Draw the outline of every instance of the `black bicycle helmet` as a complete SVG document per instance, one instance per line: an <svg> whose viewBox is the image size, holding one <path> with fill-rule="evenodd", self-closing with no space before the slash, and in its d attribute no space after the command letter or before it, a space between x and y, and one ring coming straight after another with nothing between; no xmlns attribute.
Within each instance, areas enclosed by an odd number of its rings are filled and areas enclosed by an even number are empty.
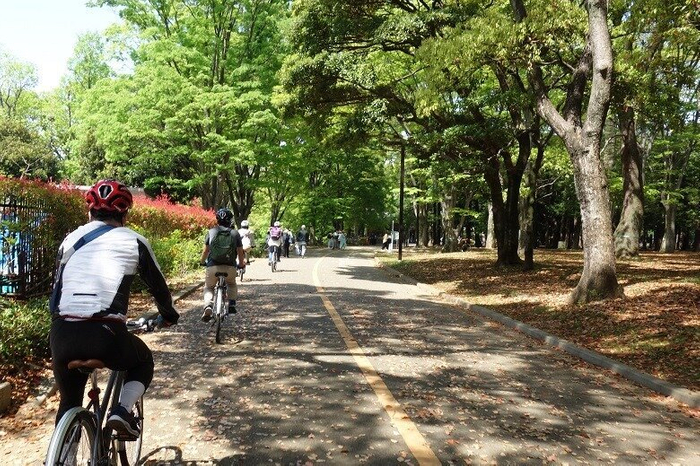
<svg viewBox="0 0 700 466"><path fill-rule="evenodd" d="M226 208L220 208L216 213L217 224L228 227L230 226L233 219L233 215L232 211Z"/></svg>

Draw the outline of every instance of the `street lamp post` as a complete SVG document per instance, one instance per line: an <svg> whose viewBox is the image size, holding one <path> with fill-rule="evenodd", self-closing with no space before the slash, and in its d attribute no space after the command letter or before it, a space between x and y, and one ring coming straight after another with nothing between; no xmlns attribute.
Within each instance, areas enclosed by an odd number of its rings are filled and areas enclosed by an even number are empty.
<svg viewBox="0 0 700 466"><path fill-rule="evenodd" d="M405 157L405 145L403 142L401 146L400 179L400 195L399 218L399 239L398 260L402 260L403 231L403 222L404 200L404 177L405 169L404 171Z"/></svg>

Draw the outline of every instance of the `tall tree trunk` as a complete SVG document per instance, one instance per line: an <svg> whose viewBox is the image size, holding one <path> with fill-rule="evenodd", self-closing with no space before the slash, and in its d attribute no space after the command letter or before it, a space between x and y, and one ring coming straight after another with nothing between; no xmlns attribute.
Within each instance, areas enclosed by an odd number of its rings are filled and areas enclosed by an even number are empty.
<svg viewBox="0 0 700 466"><path fill-rule="evenodd" d="M521 193L519 214L520 225L519 254L522 254L524 258L523 269L526 271L534 269L534 239L533 228L534 208L537 178L534 167L534 163L531 160L527 165L524 176L524 181L523 192Z"/></svg>
<svg viewBox="0 0 700 466"><path fill-rule="evenodd" d="M564 105L560 111L549 98L543 71L539 63L532 63L528 77L534 92L538 112L564 141L574 168L574 178L581 211L584 265L580 280L570 296L570 302L579 303L619 296L623 293L617 281L613 232L610 211L608 185L600 155L600 141L610 99L613 65L612 47L607 20L607 0L588 0L586 4L588 16L588 44L573 72ZM526 12L523 0L511 0L516 19L519 23L525 18ZM587 105L583 106L583 98L588 88L590 93ZM583 107L586 107L586 121L582 121ZM587 83L591 75L590 89Z"/></svg>
<svg viewBox="0 0 700 466"><path fill-rule="evenodd" d="M518 265L523 263L518 254L519 220L519 209L520 187L524 171L514 168L508 172L506 201L502 218L502 224L501 233L499 237L497 265ZM529 143L527 147L520 149L529 151Z"/></svg>
<svg viewBox="0 0 700 466"><path fill-rule="evenodd" d="M599 142L592 141L588 144L584 144L578 152L572 152L577 195L581 206L582 234L583 244L584 266L580 280L570 297L570 302L581 303L603 298L620 296L621 290L616 279L615 254L613 246L612 225L606 175L599 157Z"/></svg>
<svg viewBox="0 0 700 466"><path fill-rule="evenodd" d="M518 204L520 184L522 177L522 171L514 169L509 171L506 181L507 185L507 194L505 203L503 199L499 160L496 154L485 154L487 166L484 176L490 191L497 247L497 259L496 266L520 264L522 260L517 256L519 226L518 221Z"/></svg>
<svg viewBox="0 0 700 466"><path fill-rule="evenodd" d="M618 111L619 122L623 143L621 156L622 160L623 182L623 205L620 220L614 233L616 256L620 258L636 257L639 253L640 234L643 226L644 199L643 180L643 161L636 137L634 108L627 106Z"/></svg>
<svg viewBox="0 0 700 466"><path fill-rule="evenodd" d="M677 205L670 199L670 195L667 193L662 193L662 204L664 208L664 233L660 248L660 252L667 253L671 253L675 251L676 238L675 217L676 219Z"/></svg>
<svg viewBox="0 0 700 466"><path fill-rule="evenodd" d="M695 231L694 239L693 243L692 250L696 252L700 252L700 228L696 228Z"/></svg>
<svg viewBox="0 0 700 466"><path fill-rule="evenodd" d="M417 218L418 222L417 243L417 247L427 247L429 240L429 227L427 211L427 205L424 203L417 203Z"/></svg>
<svg viewBox="0 0 700 466"><path fill-rule="evenodd" d="M455 196L451 189L450 192L446 194L441 202L442 229L443 229L444 240L441 251L444 252L454 252L458 250L457 232L455 230L452 225L452 215L455 204Z"/></svg>
<svg viewBox="0 0 700 466"><path fill-rule="evenodd" d="M489 200L488 205L488 210L487 231L485 245L485 249L495 249L497 245L495 230L495 225L493 209L493 204Z"/></svg>

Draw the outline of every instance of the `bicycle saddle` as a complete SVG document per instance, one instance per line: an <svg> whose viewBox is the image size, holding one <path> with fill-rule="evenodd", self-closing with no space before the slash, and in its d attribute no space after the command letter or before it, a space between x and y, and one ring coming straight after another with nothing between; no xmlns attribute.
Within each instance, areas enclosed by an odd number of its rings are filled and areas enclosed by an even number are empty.
<svg viewBox="0 0 700 466"><path fill-rule="evenodd" d="M74 360L70 361L67 365L68 369L78 369L82 368L89 369L102 369L106 367L105 363L103 361L96 359L88 359L86 360Z"/></svg>

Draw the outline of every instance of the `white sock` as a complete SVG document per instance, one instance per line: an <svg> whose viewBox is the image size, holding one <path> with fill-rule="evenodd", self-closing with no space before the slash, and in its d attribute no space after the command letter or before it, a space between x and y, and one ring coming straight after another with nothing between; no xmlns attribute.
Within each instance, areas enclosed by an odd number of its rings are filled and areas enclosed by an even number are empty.
<svg viewBox="0 0 700 466"><path fill-rule="evenodd" d="M141 382L135 381L129 381L124 384L120 395L119 404L127 409L127 411L131 412L136 402L142 397L145 392L145 386Z"/></svg>

